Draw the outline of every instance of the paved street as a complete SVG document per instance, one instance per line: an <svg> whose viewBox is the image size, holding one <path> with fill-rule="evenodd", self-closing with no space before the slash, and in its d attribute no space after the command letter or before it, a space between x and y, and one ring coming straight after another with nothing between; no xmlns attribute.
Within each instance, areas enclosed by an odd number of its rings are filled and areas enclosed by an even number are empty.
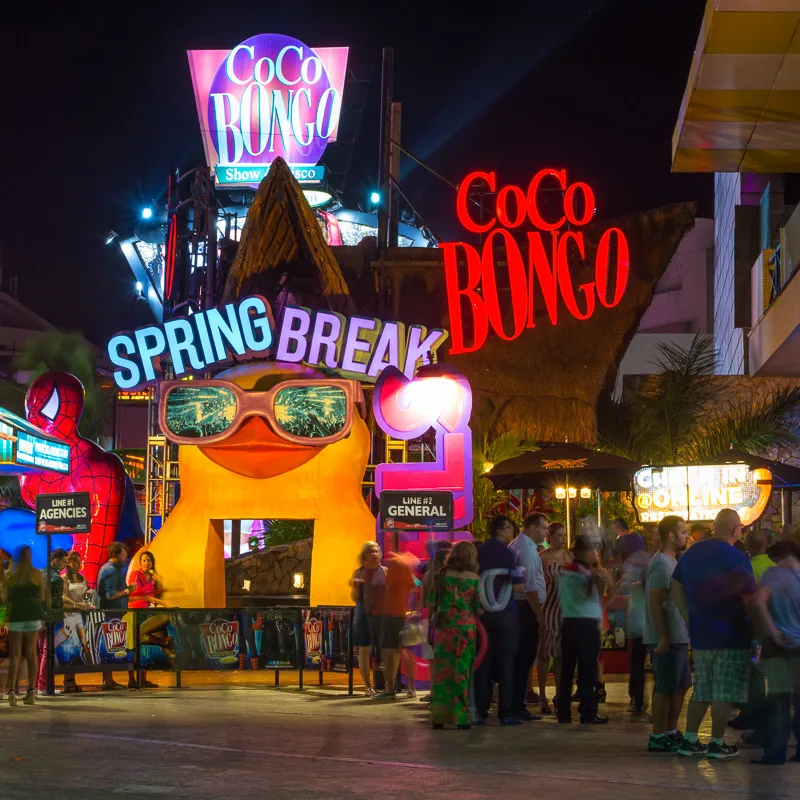
<svg viewBox="0 0 800 800"><path fill-rule="evenodd" d="M48 798L91 800L110 797L241 798L416 798L456 797L462 800L499 797L576 798L597 797L693 800L697 798L800 798L800 763L770 770L749 765L753 751L744 751L737 761L715 763L649 755L644 750L648 724L627 719L622 700L623 686L616 685L608 709L614 719L605 729L559 728L550 720L514 728L484 727L465 732L431 730L425 708L415 700L384 704L339 694L249 688L160 690L45 698L36 707L0 708L0 796L5 800Z"/></svg>

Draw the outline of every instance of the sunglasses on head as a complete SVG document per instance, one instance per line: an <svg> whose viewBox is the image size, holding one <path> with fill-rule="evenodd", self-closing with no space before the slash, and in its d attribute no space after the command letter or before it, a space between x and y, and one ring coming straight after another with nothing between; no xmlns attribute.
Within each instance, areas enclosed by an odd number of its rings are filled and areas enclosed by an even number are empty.
<svg viewBox="0 0 800 800"><path fill-rule="evenodd" d="M276 435L290 443L323 446L344 438L350 433L356 406L365 414L363 393L358 380L324 379L285 380L265 391L248 391L229 381L218 379L183 381L168 381L160 384L159 421L162 433L175 444L212 444L230 437L248 417L259 416L266 420Z"/></svg>

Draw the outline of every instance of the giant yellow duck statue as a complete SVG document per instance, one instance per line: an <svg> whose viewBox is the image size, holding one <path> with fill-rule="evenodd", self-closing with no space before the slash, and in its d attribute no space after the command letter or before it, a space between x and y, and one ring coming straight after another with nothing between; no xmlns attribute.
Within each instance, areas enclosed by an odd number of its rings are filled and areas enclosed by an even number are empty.
<svg viewBox="0 0 800 800"><path fill-rule="evenodd" d="M311 605L352 605L348 581L363 542L375 538L376 522L360 492L369 454L370 436L364 419L363 398L359 382L332 378L309 368L276 362L262 362L236 366L219 374L212 380L176 381L161 385L159 414L162 432L179 446L180 498L148 549L155 555L165 589L163 599L169 607L220 608L226 605L223 521L227 519L310 519L314 521L310 594Z"/></svg>

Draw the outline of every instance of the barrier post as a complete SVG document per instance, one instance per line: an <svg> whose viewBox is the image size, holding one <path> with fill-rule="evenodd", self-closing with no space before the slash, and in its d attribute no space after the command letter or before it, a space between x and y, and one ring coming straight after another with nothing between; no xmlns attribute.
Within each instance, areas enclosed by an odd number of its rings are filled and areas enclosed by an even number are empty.
<svg viewBox="0 0 800 800"><path fill-rule="evenodd" d="M347 655L348 685L348 696L353 696L354 692L354 673L353 642L354 615L353 608L347 610L348 616L347 641Z"/></svg>
<svg viewBox="0 0 800 800"><path fill-rule="evenodd" d="M298 636L296 637L297 645L298 675L298 691L304 691L304 686L305 647L304 646L305 640L303 618L303 613L302 609L298 609Z"/></svg>
<svg viewBox="0 0 800 800"><path fill-rule="evenodd" d="M142 690L141 652L140 651L141 642L140 637L140 629L141 619L139 610L135 608L133 621L134 627L134 665L135 680L138 690Z"/></svg>
<svg viewBox="0 0 800 800"><path fill-rule="evenodd" d="M54 654L54 624L52 612L52 542L51 533L46 533L47 545L46 588L46 599L47 619L45 625L47 656L45 661L46 677L46 693L50 696L55 695L54 666L55 661ZM29 676L29 686L36 688L37 676ZM9 687L10 692L15 687Z"/></svg>

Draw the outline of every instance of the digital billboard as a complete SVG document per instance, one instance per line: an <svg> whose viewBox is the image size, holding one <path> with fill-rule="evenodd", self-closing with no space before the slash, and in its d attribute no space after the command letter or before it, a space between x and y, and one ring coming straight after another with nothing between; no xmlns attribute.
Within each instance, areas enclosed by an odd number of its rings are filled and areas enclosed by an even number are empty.
<svg viewBox="0 0 800 800"><path fill-rule="evenodd" d="M68 445L48 435L24 419L0 407L0 474L5 473L17 474L47 470L65 474L69 474L70 449Z"/></svg>
<svg viewBox="0 0 800 800"><path fill-rule="evenodd" d="M208 165L214 170L218 185L252 185L260 183L273 159L280 157L288 163L300 182L321 180L321 168L315 169L328 143L336 140L338 130L348 53L348 47L312 48L295 38L280 34L259 34L248 39L229 50L188 51L188 55L201 131Z"/></svg>

